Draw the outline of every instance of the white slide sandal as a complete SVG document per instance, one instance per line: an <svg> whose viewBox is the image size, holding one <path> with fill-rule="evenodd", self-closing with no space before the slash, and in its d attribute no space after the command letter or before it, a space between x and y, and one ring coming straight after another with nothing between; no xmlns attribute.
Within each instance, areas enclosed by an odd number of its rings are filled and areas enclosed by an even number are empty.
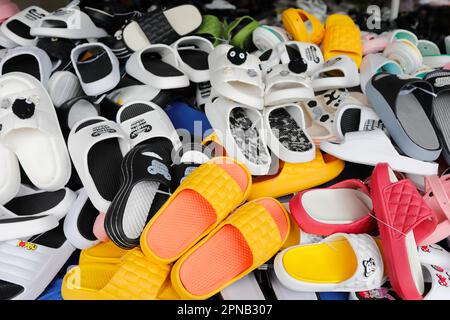
<svg viewBox="0 0 450 320"><path fill-rule="evenodd" d="M229 156L234 158L246 165L252 175L265 175L269 172L271 163L271 157L266 145L263 124L263 117L259 111L224 98L218 98L212 103L208 103L205 108L205 112L218 138L223 144Z"/></svg>
<svg viewBox="0 0 450 320"><path fill-rule="evenodd" d="M86 249L94 246L100 242L93 233L93 227L96 219L99 214L99 212L92 204L88 197L87 193L84 188L79 191L78 196L68 212L64 222L64 233L70 243L78 249Z"/></svg>
<svg viewBox="0 0 450 320"><path fill-rule="evenodd" d="M47 89L50 96L56 108L60 107L66 102L74 98L79 97L83 95L81 85L79 80L77 76L73 73L69 71L57 71L52 74L47 84Z"/></svg>
<svg viewBox="0 0 450 320"><path fill-rule="evenodd" d="M345 135L345 140L341 143L329 142L326 141L322 142L320 148L325 152L345 161L374 166L379 163L388 163L393 170L406 173L421 175L437 175L438 163L426 162L400 155L384 132L379 129L370 131L366 131L350 132Z"/></svg>
<svg viewBox="0 0 450 320"><path fill-rule="evenodd" d="M376 113L372 108L364 106L354 105L345 105L337 109L334 122L336 137L340 140L344 140L345 134L349 132L362 131L368 131L378 129L384 129L384 125Z"/></svg>
<svg viewBox="0 0 450 320"><path fill-rule="evenodd" d="M19 240L13 240L0 243L0 283L2 287L0 299L5 300L36 300L55 277L73 253L75 249L65 238L62 228L62 222L57 227L45 233L34 236L27 241Z"/></svg>
<svg viewBox="0 0 450 320"><path fill-rule="evenodd" d="M80 39L96 39L108 36L108 33L95 25L87 14L76 7L67 7L58 10L42 18L37 25L31 28L31 35L36 37L47 38Z"/></svg>
<svg viewBox="0 0 450 320"><path fill-rule="evenodd" d="M126 69L127 73L144 84L152 86L159 89L168 89L183 88L189 86L189 78L184 72L180 70L180 63L178 59L175 50L171 47L161 44L155 44L144 48L132 54L126 65Z"/></svg>
<svg viewBox="0 0 450 320"><path fill-rule="evenodd" d="M27 175L35 186L46 191L55 191L65 187L71 175L71 163L53 104L46 90L38 80L27 74L12 72L0 78L0 99L4 108L0 112L0 125L2 129L0 137L4 145L14 152Z"/></svg>
<svg viewBox="0 0 450 320"><path fill-rule="evenodd" d="M102 117L93 117L81 121L74 125L70 133L68 140L68 147L74 166L93 205L102 213L106 213L112 200L118 191L120 186L120 169L123 157L130 149L129 141L118 125L114 122Z"/></svg>
<svg viewBox="0 0 450 320"><path fill-rule="evenodd" d="M3 168L0 171L0 205L6 203L15 197L19 193L21 179L20 174L20 169L19 165L18 160L14 153L8 149L0 143L0 168Z"/></svg>
<svg viewBox="0 0 450 320"><path fill-rule="evenodd" d="M188 36L182 38L175 42L172 46L175 50L176 56L179 62L179 67L189 78L193 83L200 83L209 81L210 77L208 59L209 54L214 50L212 43L208 40L202 37L196 36Z"/></svg>
<svg viewBox="0 0 450 320"><path fill-rule="evenodd" d="M260 67L261 61L257 57L231 45L224 44L217 46L209 56L209 64L210 68L211 84L214 90L224 97L253 108L260 110L264 109L264 86L262 74Z"/></svg>
<svg viewBox="0 0 450 320"><path fill-rule="evenodd" d="M266 83L264 100L265 106L272 106L281 104L294 103L314 99L314 91L311 85L311 82L304 72L307 68L305 64L301 62L293 61L287 64L279 64L267 70L265 78L265 83Z"/></svg>
<svg viewBox="0 0 450 320"><path fill-rule="evenodd" d="M324 63L324 58L322 52L318 46L314 44L295 41L289 41L279 45L277 48L276 48L282 64L286 64L292 61L302 61L307 66L305 71L304 71L307 75L311 75L322 67Z"/></svg>
<svg viewBox="0 0 450 320"><path fill-rule="evenodd" d="M271 151L280 159L289 163L300 163L309 162L315 159L316 155L316 148L311 138L305 129L305 120L302 108L296 104L288 104L278 106L265 108L263 115L264 119L264 127L266 135L266 142Z"/></svg>
<svg viewBox="0 0 450 320"><path fill-rule="evenodd" d="M45 10L36 6L30 6L13 16L9 18L1 24L0 29L4 36L8 38L15 43L20 46L35 46L39 38L31 36L30 32L32 28L38 25L40 20L50 13Z"/></svg>
<svg viewBox="0 0 450 320"><path fill-rule="evenodd" d="M350 57L344 55L340 56L334 57L324 63L323 67L319 69L311 75L312 86L316 92L332 89L349 88L357 86L360 84L360 78L357 65L355 63Z"/></svg>
<svg viewBox="0 0 450 320"><path fill-rule="evenodd" d="M387 72L393 74L402 74L403 70L401 66L396 62L387 58L380 54L367 54L363 59L360 66L360 82L361 89L364 94L366 93L366 86L373 76L379 73L383 72Z"/></svg>

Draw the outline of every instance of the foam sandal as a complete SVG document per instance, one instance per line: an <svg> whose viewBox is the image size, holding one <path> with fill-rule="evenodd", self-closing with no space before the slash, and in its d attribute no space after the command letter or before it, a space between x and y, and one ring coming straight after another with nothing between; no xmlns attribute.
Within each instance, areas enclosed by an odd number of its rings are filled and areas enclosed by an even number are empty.
<svg viewBox="0 0 450 320"><path fill-rule="evenodd" d="M55 71L51 76L47 84L47 89L55 107L58 108L68 101L81 96L83 91L79 80L77 76L73 73L69 71Z"/></svg>
<svg viewBox="0 0 450 320"><path fill-rule="evenodd" d="M373 76L382 72L399 75L403 73L402 67L396 62L388 59L382 55L378 54L367 54L362 60L360 67L360 84L362 92L366 94L366 86Z"/></svg>
<svg viewBox="0 0 450 320"><path fill-rule="evenodd" d="M340 182L330 187L309 190L301 192L291 199L290 204L290 211L296 222L304 232L327 236L337 233L351 233L355 234L370 233L375 228L375 221L372 217L373 204L370 197L368 188L359 180L352 179Z"/></svg>
<svg viewBox="0 0 450 320"><path fill-rule="evenodd" d="M350 57L355 63L358 68L360 66L362 58L362 46L360 30L349 16L340 14L335 14L328 16L325 25L325 33L322 45L325 61L335 57L344 55Z"/></svg>
<svg viewBox="0 0 450 320"><path fill-rule="evenodd" d="M438 264L422 264L422 270L426 289L425 290L423 300L448 300L450 297L450 268L446 267L445 269Z"/></svg>
<svg viewBox="0 0 450 320"><path fill-rule="evenodd" d="M431 68L440 68L444 67L450 63L450 54L441 54L439 55L432 55L423 57L423 64Z"/></svg>
<svg viewBox="0 0 450 320"><path fill-rule="evenodd" d="M189 37L184 37L175 42L172 46L175 50L177 58L179 62L179 67L189 78L193 83L200 83L208 81L210 78L209 73L208 56L214 49L214 48L210 41L198 36L187 36Z"/></svg>
<svg viewBox="0 0 450 320"><path fill-rule="evenodd" d="M362 55L364 56L377 53L382 52L385 48L390 42L385 38L378 35L374 33L362 33Z"/></svg>
<svg viewBox="0 0 450 320"><path fill-rule="evenodd" d="M358 68L352 59L347 56L337 56L326 61L322 68L319 69L311 75L312 86L316 92L332 89L345 88L349 88L357 86L360 84L360 78Z"/></svg>
<svg viewBox="0 0 450 320"><path fill-rule="evenodd" d="M401 66L404 73L409 74L416 72L424 63L422 56L416 46L408 41L397 40L391 43L387 46L383 52L383 56L390 60L397 62Z"/></svg>
<svg viewBox="0 0 450 320"><path fill-rule="evenodd" d="M336 137L340 140L344 140L346 134L350 132L363 131L369 131L377 129L384 129L384 125L378 116L372 108L363 106L355 105L346 105L339 107L336 112L334 121Z"/></svg>
<svg viewBox="0 0 450 320"><path fill-rule="evenodd" d="M89 96L97 96L113 89L119 84L121 76L120 77L119 63L117 58L109 47L101 43L88 43L79 45L72 50L71 55L71 60L76 73L79 79L84 92Z"/></svg>
<svg viewBox="0 0 450 320"><path fill-rule="evenodd" d="M345 161L367 165L374 166L378 163L387 162L395 171L419 175L437 175L438 163L426 162L400 155L393 145L391 141L381 129L376 130L368 131L348 132L345 136L345 140L339 143L327 141L323 141L320 146L321 150L336 157Z"/></svg>
<svg viewBox="0 0 450 320"><path fill-rule="evenodd" d="M19 8L18 7L14 2L8 1L2 1L0 4L0 23L2 23L10 17L14 15L19 12Z"/></svg>
<svg viewBox="0 0 450 320"><path fill-rule="evenodd" d="M70 243L78 249L86 249L95 246L99 241L93 233L93 227L95 220L99 214L99 212L92 204L88 197L87 193L83 188L78 194L78 196L68 212L64 222L64 233Z"/></svg>
<svg viewBox="0 0 450 320"><path fill-rule="evenodd" d="M131 249L139 245L139 239L146 224L169 198L173 179L170 172L171 156L171 147L165 148L158 139L154 139L132 149L123 159L121 169L123 179L119 190L115 196L106 214L104 226L107 236L118 246L125 249ZM134 205L139 202L138 208Z"/></svg>
<svg viewBox="0 0 450 320"><path fill-rule="evenodd" d="M286 10L282 14L282 19L284 27L289 34L297 41L314 43L318 45L321 43L324 36L325 31L321 21L314 16L303 10L291 8Z"/></svg>
<svg viewBox="0 0 450 320"><path fill-rule="evenodd" d="M67 183L71 174L71 167L70 160L54 107L46 90L38 80L27 74L14 72L0 77L0 99L4 108L0 116L0 125L2 129L0 133L0 138L5 146L15 153L25 172L35 186L46 191L54 191L63 188Z"/></svg>
<svg viewBox="0 0 450 320"><path fill-rule="evenodd" d="M157 299L160 292L164 289L170 270L170 266L157 263L145 257L139 249L134 249L121 258L121 264L117 265L104 263L86 263L73 268L65 275L62 286L62 295L65 300L142 300Z"/></svg>
<svg viewBox="0 0 450 320"><path fill-rule="evenodd" d="M438 243L440 241L450 236L450 196L449 187L450 175L443 175L442 177L432 176L425 177L425 192L424 199L427 204L433 211L438 222L438 224L434 232L421 243L423 245Z"/></svg>
<svg viewBox="0 0 450 320"><path fill-rule="evenodd" d="M74 126L69 136L68 143L68 147L74 166L93 205L101 212L105 213L108 209L110 204L120 187L120 168L124 154L128 152L130 148L128 140L124 135L117 124L102 117L95 117L80 121Z"/></svg>
<svg viewBox="0 0 450 320"><path fill-rule="evenodd" d="M401 41L408 41L415 46L418 46L419 42L419 41L416 35L410 31L403 29L396 29L396 30L384 32L380 36L390 43L400 40Z"/></svg>
<svg viewBox="0 0 450 320"><path fill-rule="evenodd" d="M366 87L367 97L397 145L406 155L418 160L433 161L438 158L442 150L442 146L430 120L433 112L431 108L433 101L433 86L429 83L425 81L417 79L401 79L394 75L383 73L373 77Z"/></svg>
<svg viewBox="0 0 450 320"><path fill-rule="evenodd" d="M39 7L35 6L31 6L17 13L9 18L1 24L0 29L3 35L8 38L15 43L20 46L35 46L38 40L38 37L33 37L30 33L32 28L39 24L39 20L48 15L50 13L45 10Z"/></svg>
<svg viewBox="0 0 450 320"><path fill-rule="evenodd" d="M316 45L309 43L304 43L296 41L286 41L283 45L279 45L276 49L278 54L280 58L281 63L288 64L292 61L301 61L308 66L304 72L309 75L313 74L316 71L322 67L324 63L324 59L320 48Z"/></svg>
<svg viewBox="0 0 450 320"><path fill-rule="evenodd" d="M319 149L316 149L316 157L313 161L306 163L287 163L281 162L279 171L275 175L271 176L258 177L254 178L251 192L248 200L252 200L263 197L272 197L277 198L307 189L312 188L325 183L337 177L344 170L344 162L339 159L321 153Z"/></svg>
<svg viewBox="0 0 450 320"><path fill-rule="evenodd" d="M79 96L67 101L61 106L57 110L58 117L63 135L67 138L75 124L85 119L99 116L100 112L100 107L95 103L91 97L81 95Z"/></svg>
<svg viewBox="0 0 450 320"><path fill-rule="evenodd" d="M92 247L82 250L80 254L79 261L79 265L89 264L94 263L109 264L113 264L117 265L120 264L122 259L129 251L116 246L113 242L109 241L109 242L100 243Z"/></svg>
<svg viewBox="0 0 450 320"><path fill-rule="evenodd" d="M202 24L202 18L200 12L195 6L186 4L174 7L165 11L158 9L145 14L140 17L135 21L130 22L123 30L123 39L125 43L131 50L136 51L140 50L152 44L164 44L169 45L173 43L181 37L194 31Z"/></svg>
<svg viewBox="0 0 450 320"><path fill-rule="evenodd" d="M283 104L293 103L306 100L314 99L314 91L311 82L304 72L306 71L307 67L303 62L293 61L288 64L279 64L266 71L265 81L266 85L265 90L264 102L266 106L271 106Z"/></svg>
<svg viewBox="0 0 450 320"><path fill-rule="evenodd" d="M58 10L40 19L39 23L31 28L30 34L37 37L46 38L80 39L96 39L108 36L108 33L104 30L97 27L86 13L75 7L69 7L69 6Z"/></svg>
<svg viewBox="0 0 450 320"><path fill-rule="evenodd" d="M165 103L159 103L159 99L163 98L166 94L163 90L155 88L149 85L136 84L116 89L107 94L107 98L121 106L133 102L137 100L142 101L148 101L153 102L159 105L165 105Z"/></svg>
<svg viewBox="0 0 450 320"><path fill-rule="evenodd" d="M20 175L20 168L18 160L14 153L3 145L0 140L0 167L5 169L0 171L0 205L6 203L15 197L19 191L21 179Z"/></svg>
<svg viewBox="0 0 450 320"><path fill-rule="evenodd" d="M218 140L221 141L229 156L235 158L244 164L253 175L265 175L269 172L271 161L271 157L266 145L263 127L263 117L260 112L254 109L223 98L218 98L212 103L206 105L205 112L211 125L218 136Z"/></svg>
<svg viewBox="0 0 450 320"><path fill-rule="evenodd" d="M251 183L250 174L244 166L229 158L216 158L201 166L190 174L146 226L142 235L140 244L145 255L162 263L171 263L182 256L204 236L211 232L234 209L246 199L250 191Z"/></svg>
<svg viewBox="0 0 450 320"><path fill-rule="evenodd" d="M0 256L2 257L0 263L0 282L2 285L0 291L0 298L3 300L33 300L38 298L58 273L72 254L75 249L66 239L64 235L61 222L59 226L45 233L34 236L27 241L19 240L13 240L0 243Z"/></svg>
<svg viewBox="0 0 450 320"><path fill-rule="evenodd" d="M232 46L240 48L246 51L253 51L254 45L252 41L252 37L253 33L260 25L255 19L249 16L244 16L236 19L228 25L225 29L225 38L229 40L229 42Z"/></svg>
<svg viewBox="0 0 450 320"><path fill-rule="evenodd" d="M286 31L282 28L273 26L262 25L255 29L252 34L252 39L253 43L259 51L263 52L270 49L274 49L278 45L285 42L289 41Z"/></svg>
<svg viewBox="0 0 450 320"><path fill-rule="evenodd" d="M421 300L425 289L422 270L417 250L417 244L421 242L435 230L437 222L432 211L426 204L411 181L407 180L398 181L390 166L384 163L376 166L371 179L371 195L377 220L384 251L385 260L391 284L396 293L403 299ZM403 199L408 199L407 203Z"/></svg>
<svg viewBox="0 0 450 320"><path fill-rule="evenodd" d="M214 47L218 46L224 39L224 25L219 18L213 15L202 15L202 22L199 28L195 32L195 34L204 38L208 40L212 43Z"/></svg>
<svg viewBox="0 0 450 320"><path fill-rule="evenodd" d="M238 48L227 45L219 45L209 56L209 61L211 80L211 84L214 90L219 94L225 97L254 108L262 110L264 106L264 85L262 77L262 72L260 68L261 61L257 57Z"/></svg>
<svg viewBox="0 0 450 320"><path fill-rule="evenodd" d="M434 91L436 95L432 103L433 120L437 132L443 145L443 154L448 164L450 164L450 133L448 129L448 118L450 114L450 109L449 111L450 104L449 100L450 96L450 71L441 70L443 71L437 71L427 74L424 79L433 85Z"/></svg>
<svg viewBox="0 0 450 320"><path fill-rule="evenodd" d="M263 198L248 203L239 208L220 225L176 262L171 271L171 279L174 290L184 299L207 299L227 286L243 277L267 261L279 250L286 239L289 232L289 220L287 212L279 202L271 198ZM225 265L223 264L224 258L229 262Z"/></svg>
<svg viewBox="0 0 450 320"><path fill-rule="evenodd" d="M298 104L287 104L278 106L266 108L263 115L264 119L264 126L266 134L266 140L269 148L278 158L286 162L293 163L300 163L313 161L316 155L315 146L305 129L305 123L303 110Z"/></svg>
<svg viewBox="0 0 450 320"><path fill-rule="evenodd" d="M52 71L52 63L45 51L35 47L17 47L19 48L10 49L0 62L0 75L12 72L22 72L31 75L41 82L46 87Z"/></svg>
<svg viewBox="0 0 450 320"><path fill-rule="evenodd" d="M378 289L385 282L384 265L380 244L373 238L366 234L355 235L353 234L337 233L316 244L302 245L287 249L276 256L274 264L274 270L281 283L292 290L311 292L345 292Z"/></svg>
<svg viewBox="0 0 450 320"><path fill-rule="evenodd" d="M131 56L126 65L126 70L128 74L145 84L161 89L168 89L181 88L189 86L189 79L185 73L180 70L180 63L174 49L166 45L160 44L155 44L138 51Z"/></svg>
<svg viewBox="0 0 450 320"><path fill-rule="evenodd" d="M422 264L429 264L438 265L446 269L450 269L450 253L440 246L436 244L432 244L428 245L423 245L419 246L418 251L419 255L419 259Z"/></svg>
<svg viewBox="0 0 450 320"><path fill-rule="evenodd" d="M152 139L157 139L162 148L170 155L173 150L177 150L181 147L181 143L173 125L167 115L162 108L152 102L148 102L135 100L134 102L123 105L118 112L116 117L116 121L129 140L132 147L134 147L140 144L150 143Z"/></svg>
<svg viewBox="0 0 450 320"><path fill-rule="evenodd" d="M0 27L0 47L5 48L1 50L2 52L2 54L6 54L8 48L9 49L14 48L18 46L19 45L4 35Z"/></svg>

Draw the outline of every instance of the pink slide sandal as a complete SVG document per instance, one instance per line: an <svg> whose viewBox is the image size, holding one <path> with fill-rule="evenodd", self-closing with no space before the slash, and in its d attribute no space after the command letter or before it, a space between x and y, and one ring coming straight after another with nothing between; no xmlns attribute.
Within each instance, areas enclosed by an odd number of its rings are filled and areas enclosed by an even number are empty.
<svg viewBox="0 0 450 320"><path fill-rule="evenodd" d="M10 17L14 15L19 12L19 8L18 7L15 3L8 0L0 0L0 24L2 23Z"/></svg>
<svg viewBox="0 0 450 320"><path fill-rule="evenodd" d="M434 244L450 236L450 173L441 177L435 176L425 176L425 188L426 192L424 196L424 200L434 213L438 222L437 227L434 232L420 243L422 245L427 245Z"/></svg>
<svg viewBox="0 0 450 320"><path fill-rule="evenodd" d="M437 222L432 211L427 205L412 182L406 179L399 181L387 163L377 165L372 175L371 186L371 195L378 224L391 284L396 293L404 300L422 300L425 290L424 279L416 243L420 243L435 230Z"/></svg>

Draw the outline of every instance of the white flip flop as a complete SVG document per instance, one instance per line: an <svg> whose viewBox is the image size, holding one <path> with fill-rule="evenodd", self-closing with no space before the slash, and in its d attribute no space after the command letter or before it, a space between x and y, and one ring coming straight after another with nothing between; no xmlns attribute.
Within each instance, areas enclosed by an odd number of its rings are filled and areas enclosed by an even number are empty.
<svg viewBox="0 0 450 320"><path fill-rule="evenodd" d="M126 65L126 70L128 74L145 84L160 89L170 89L181 88L189 86L189 78L184 72L180 70L180 63L174 49L164 44L155 44L144 48L136 52L131 56Z"/></svg>
<svg viewBox="0 0 450 320"><path fill-rule="evenodd" d="M71 163L53 104L46 90L38 80L27 74L14 72L0 77L0 100L3 108L0 112L0 125L2 129L0 133L0 138L5 146L14 152L27 175L35 186L46 191L55 191L65 187L71 175Z"/></svg>
<svg viewBox="0 0 450 320"><path fill-rule="evenodd" d="M380 54L369 54L364 57L360 66L360 84L362 92L365 94L366 90L366 85L371 79L375 75L382 72L385 72L393 74L402 74L403 70L401 66L396 62L387 58Z"/></svg>
<svg viewBox="0 0 450 320"><path fill-rule="evenodd" d="M264 86L262 74L260 67L261 61L257 57L231 45L224 44L217 46L209 56L209 63L211 75L211 84L215 91L224 97L253 108L261 110L264 108Z"/></svg>
<svg viewBox="0 0 450 320"><path fill-rule="evenodd" d="M106 213L111 202L119 189L120 183L120 169L123 157L130 149L129 141L118 125L114 122L102 117L93 117L81 121L74 125L69 135L68 142L68 147L74 166L93 205L101 212Z"/></svg>
<svg viewBox="0 0 450 320"><path fill-rule="evenodd" d="M92 204L84 188L79 191L78 196L68 212L64 222L64 233L71 244L79 249L86 249L94 246L100 242L93 233L93 227L96 219L99 214L99 212Z"/></svg>
<svg viewBox="0 0 450 320"><path fill-rule="evenodd" d="M0 29L4 36L8 38L12 41L21 46L35 46L38 40L38 37L33 37L30 33L32 28L38 25L40 20L50 13L45 10L36 6L30 6L13 16L9 18L1 24Z"/></svg>
<svg viewBox="0 0 450 320"><path fill-rule="evenodd" d="M172 45L175 51L179 63L179 67L189 78L193 83L202 83L210 80L210 75L209 71L208 58L209 54L214 50L214 47L210 41L202 37L196 36L187 36L182 38L181 38Z"/></svg>
<svg viewBox="0 0 450 320"><path fill-rule="evenodd" d="M229 156L235 158L247 166L252 175L265 175L269 172L271 163L271 157L267 148L264 135L263 120L261 113L253 108L246 106L224 98L217 98L214 102L206 104L205 112L212 127L225 148Z"/></svg>
<svg viewBox="0 0 450 320"><path fill-rule="evenodd" d="M273 106L275 105L292 103L314 99L314 92L311 82L304 72L306 67L302 62L297 63L297 61L292 61L287 64L278 64L266 71L265 82L266 83L264 100L265 106Z"/></svg>
<svg viewBox="0 0 450 320"><path fill-rule="evenodd" d="M121 75L120 77L119 61L110 48L102 43L87 43L79 45L72 50L71 55L72 64L79 79L84 92L89 96L97 96L115 88L120 81ZM92 52L92 56L84 61L82 55L88 52Z"/></svg>
<svg viewBox="0 0 450 320"><path fill-rule="evenodd" d="M12 72L22 72L31 75L40 81L46 87L52 71L52 64L50 58L45 51L36 47L18 47L13 49L8 50L7 54L0 61L0 75Z"/></svg>
<svg viewBox="0 0 450 320"><path fill-rule="evenodd" d="M77 39L96 39L108 36L108 34L104 29L98 28L87 14L76 7L67 7L55 11L41 19L38 24L32 27L30 32L32 36L44 38L54 38Z"/></svg>
<svg viewBox="0 0 450 320"><path fill-rule="evenodd" d="M266 134L266 138L267 144L271 151L280 159L289 163L300 163L309 162L315 159L316 155L316 151L314 143L305 129L305 120L302 108L296 104L287 104L283 105L265 108L263 116L264 118L264 130Z"/></svg>
<svg viewBox="0 0 450 320"><path fill-rule="evenodd" d="M357 65L355 63L350 57L343 55L334 57L324 63L323 67L319 69L311 75L312 86L316 92L332 89L345 88L349 88L357 86L360 84L360 78Z"/></svg>
<svg viewBox="0 0 450 320"><path fill-rule="evenodd" d="M384 132L379 129L371 131L366 131L350 132L345 135L345 140L341 143L323 141L320 148L325 152L345 161L374 166L379 163L388 163L391 168L396 171L401 172L420 175L437 175L438 163L426 162L400 155Z"/></svg>

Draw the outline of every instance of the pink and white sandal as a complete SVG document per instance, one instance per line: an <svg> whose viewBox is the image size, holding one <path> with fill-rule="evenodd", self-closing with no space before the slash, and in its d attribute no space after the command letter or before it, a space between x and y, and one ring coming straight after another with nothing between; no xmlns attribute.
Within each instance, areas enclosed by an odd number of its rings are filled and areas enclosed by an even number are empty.
<svg viewBox="0 0 450 320"><path fill-rule="evenodd" d="M424 278L416 243L420 243L432 233L436 227L437 221L432 211L427 205L412 182L406 179L399 181L394 172L385 162L377 165L372 175L371 182L371 195L382 241L385 260L389 273L390 281L394 290L404 300L422 300L425 291Z"/></svg>
<svg viewBox="0 0 450 320"><path fill-rule="evenodd" d="M355 234L368 233L374 230L376 224L372 216L373 205L367 187L362 181L355 179L340 182L328 188L320 188L308 190L301 192L291 199L290 204L290 211L295 221L304 232L320 235L327 236L337 233L351 233Z"/></svg>

